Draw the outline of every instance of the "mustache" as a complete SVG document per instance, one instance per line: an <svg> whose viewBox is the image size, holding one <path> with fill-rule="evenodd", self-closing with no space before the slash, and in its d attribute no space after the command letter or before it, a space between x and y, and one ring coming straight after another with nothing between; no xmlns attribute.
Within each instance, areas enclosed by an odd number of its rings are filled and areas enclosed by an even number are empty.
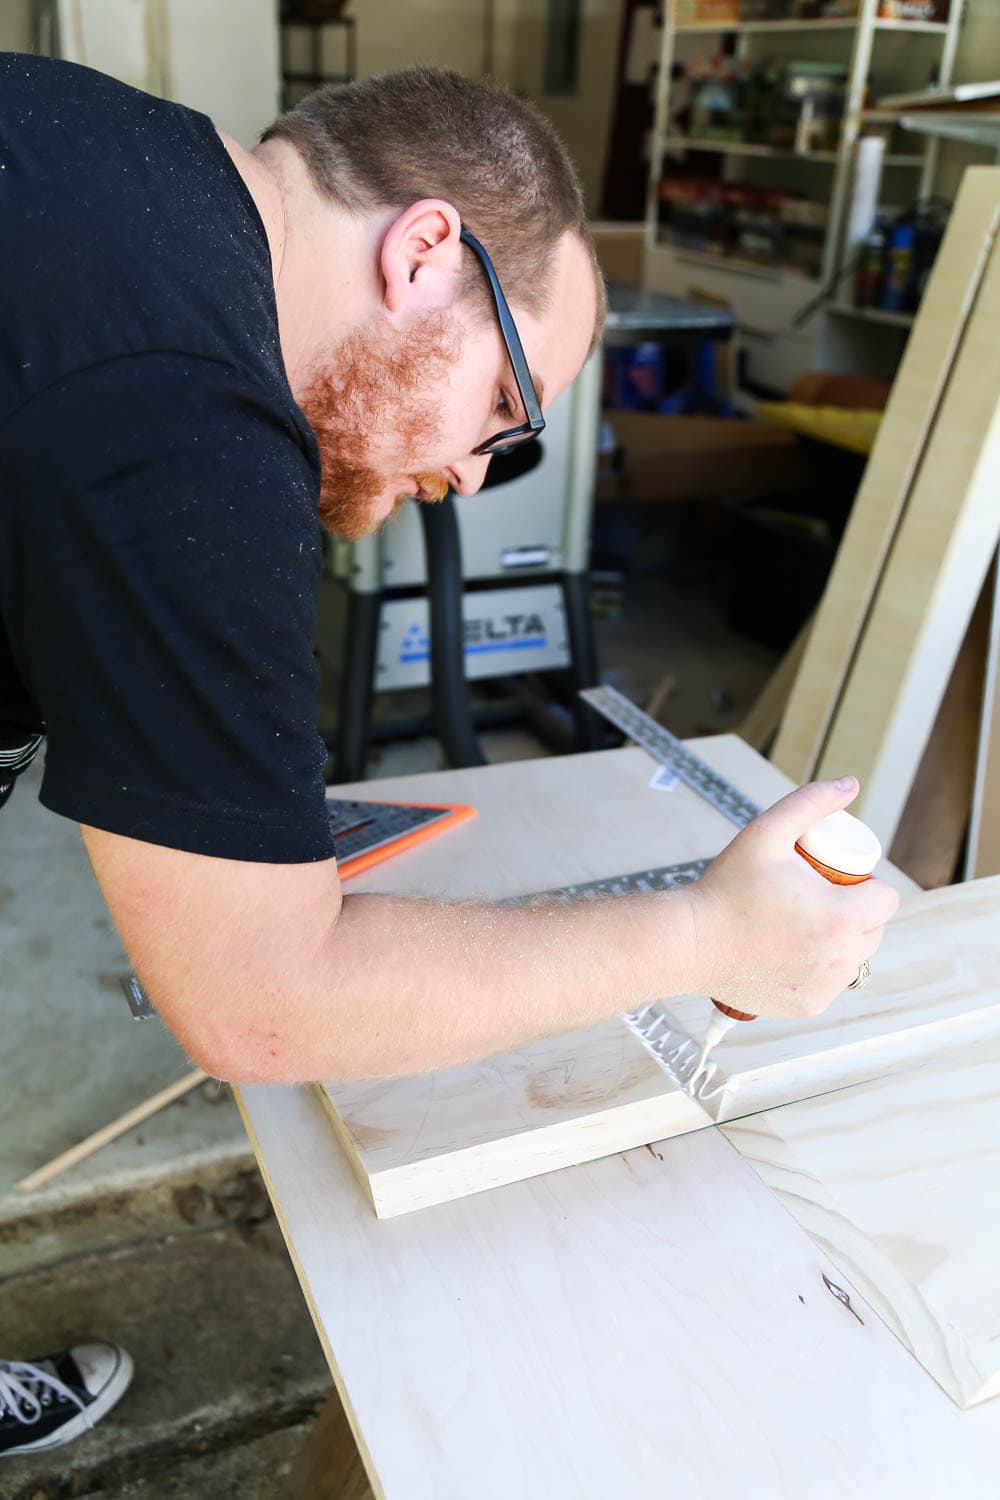
<svg viewBox="0 0 1000 1500"><path fill-rule="evenodd" d="M427 497L425 503L436 503L444 499L450 486L449 480L443 475L439 473L419 473L414 476L418 485Z"/></svg>

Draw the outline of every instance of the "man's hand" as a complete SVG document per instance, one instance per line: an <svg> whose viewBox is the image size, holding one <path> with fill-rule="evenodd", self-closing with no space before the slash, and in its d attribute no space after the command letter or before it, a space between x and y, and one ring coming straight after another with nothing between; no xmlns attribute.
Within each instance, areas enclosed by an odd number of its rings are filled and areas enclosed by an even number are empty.
<svg viewBox="0 0 1000 1500"><path fill-rule="evenodd" d="M796 840L824 817L847 806L857 794L858 784L852 777L842 781L807 784L785 797L741 832L689 892L703 964L705 991L721 1002L754 1015L804 1017L818 1014L855 978L863 960L872 958L880 943L885 925L899 907L899 897L892 887L876 878L852 887L833 886L795 851Z"/></svg>

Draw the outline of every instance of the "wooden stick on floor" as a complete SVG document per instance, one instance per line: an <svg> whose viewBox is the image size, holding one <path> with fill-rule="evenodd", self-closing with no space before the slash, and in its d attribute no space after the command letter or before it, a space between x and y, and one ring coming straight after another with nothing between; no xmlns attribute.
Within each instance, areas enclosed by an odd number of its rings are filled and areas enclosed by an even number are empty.
<svg viewBox="0 0 1000 1500"><path fill-rule="evenodd" d="M28 1192L42 1186L88 1157L192 1090L207 1079L208 1075L200 1069L196 1069L101 1128L24 1178L15 1185L15 1190Z"/></svg>

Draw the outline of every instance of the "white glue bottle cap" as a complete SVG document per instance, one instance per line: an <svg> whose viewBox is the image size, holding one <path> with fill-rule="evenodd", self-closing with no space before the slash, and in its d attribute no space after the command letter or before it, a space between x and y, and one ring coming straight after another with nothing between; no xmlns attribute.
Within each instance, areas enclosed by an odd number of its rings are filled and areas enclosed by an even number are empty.
<svg viewBox="0 0 1000 1500"><path fill-rule="evenodd" d="M843 809L825 817L800 837L797 843L797 849L829 879L838 874L846 878L844 883L854 883L869 877L883 854L877 835L860 820Z"/></svg>

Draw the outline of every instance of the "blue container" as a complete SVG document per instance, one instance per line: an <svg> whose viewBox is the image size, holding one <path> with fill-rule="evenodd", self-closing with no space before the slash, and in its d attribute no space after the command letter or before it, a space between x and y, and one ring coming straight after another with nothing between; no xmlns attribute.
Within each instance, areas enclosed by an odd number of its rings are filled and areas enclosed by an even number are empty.
<svg viewBox="0 0 1000 1500"><path fill-rule="evenodd" d="M895 226L890 232L886 255L886 261L881 304L882 310L898 312L906 310L912 305L911 298L914 274L915 229L911 222Z"/></svg>

